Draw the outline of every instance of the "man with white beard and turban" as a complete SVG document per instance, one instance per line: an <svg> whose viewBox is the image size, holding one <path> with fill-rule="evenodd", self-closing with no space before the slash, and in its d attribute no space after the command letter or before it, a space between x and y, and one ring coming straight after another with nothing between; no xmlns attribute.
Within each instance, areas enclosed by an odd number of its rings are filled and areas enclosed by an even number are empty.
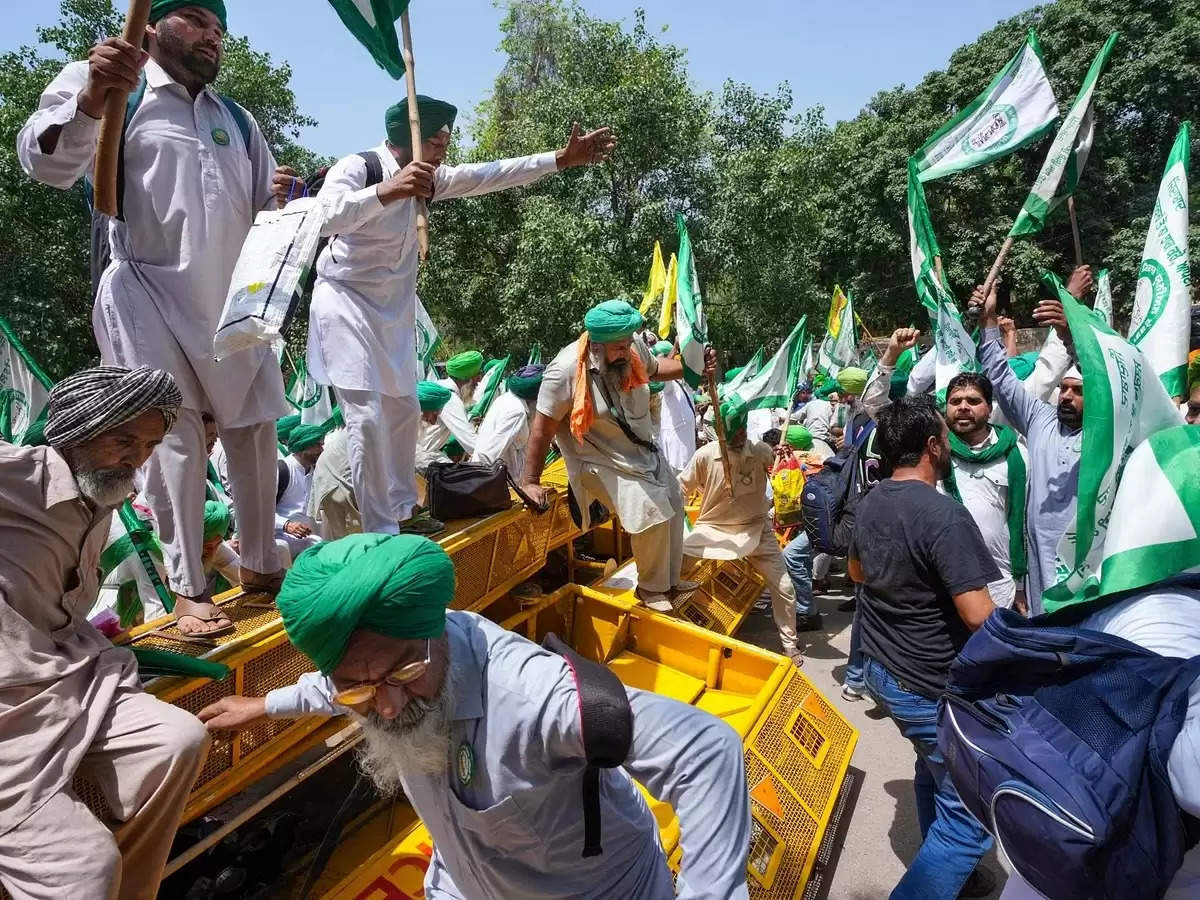
<svg viewBox="0 0 1200 900"><path fill-rule="evenodd" d="M86 618L98 596L100 561L113 510L132 492L134 475L175 422L182 398L170 373L144 367L133 370L106 365L65 378L51 391L45 434L49 446L21 447L0 443L0 735L0 882L15 900L38 898L154 898L187 796L204 759L209 741L195 717L142 691L133 653L112 645ZM71 788L77 774L85 775L100 789L116 824L114 832L88 809Z"/></svg>
<svg viewBox="0 0 1200 900"><path fill-rule="evenodd" d="M425 896L439 900L470 897L653 898L745 898L749 829L748 797L740 738L715 716L657 694L625 687L632 714L632 742L622 767L598 770L603 853L583 855L587 830L580 797L586 765L579 694L569 661L473 613L445 611L454 594L454 568L446 552L425 537L364 534L318 545L301 556L287 575L277 603L289 638L320 670L262 698L228 697L199 712L211 731L243 729L264 718L351 713L366 730L362 766L385 796L402 789L434 839L434 850L425 881ZM674 809L681 827L682 867L674 886L653 816L633 779Z"/></svg>

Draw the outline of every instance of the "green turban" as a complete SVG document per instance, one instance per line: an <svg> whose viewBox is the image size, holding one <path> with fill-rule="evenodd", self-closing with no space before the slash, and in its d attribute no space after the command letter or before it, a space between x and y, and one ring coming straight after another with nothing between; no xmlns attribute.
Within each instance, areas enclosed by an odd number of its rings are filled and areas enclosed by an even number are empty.
<svg viewBox="0 0 1200 900"><path fill-rule="evenodd" d="M452 356L445 364L447 373L450 377L461 380L468 380L476 376L482 370L484 362L482 354L476 350L471 350Z"/></svg>
<svg viewBox="0 0 1200 900"><path fill-rule="evenodd" d="M148 23L156 23L172 11L190 6L200 7L213 13L218 19L224 31L228 31L226 6L223 0L151 0Z"/></svg>
<svg viewBox="0 0 1200 900"><path fill-rule="evenodd" d="M417 95L417 101L422 140L428 140L444 127L453 131L457 110L452 104L423 95ZM394 146L412 149L411 130L408 117L408 100L405 98L387 110L385 116L385 124L387 139Z"/></svg>
<svg viewBox="0 0 1200 900"><path fill-rule="evenodd" d="M544 365L536 364L524 366L507 379L506 383L509 391L523 400L534 400L538 395L543 378L545 369Z"/></svg>
<svg viewBox="0 0 1200 900"><path fill-rule="evenodd" d="M726 433L730 436L746 428L748 419L748 411L744 405L736 406L732 403L726 403L721 406L720 414L725 424Z"/></svg>
<svg viewBox="0 0 1200 900"><path fill-rule="evenodd" d="M457 439L453 434L443 446L442 450L444 454L453 460L465 455L465 451Z"/></svg>
<svg viewBox="0 0 1200 900"><path fill-rule="evenodd" d="M789 446L795 449L806 451L811 450L813 446L813 438L811 432L805 427L801 425L789 425L786 430L785 435L785 439Z"/></svg>
<svg viewBox="0 0 1200 900"><path fill-rule="evenodd" d="M865 388L868 377L866 370L856 367L848 367L839 371L836 380L844 392L860 397Z"/></svg>
<svg viewBox="0 0 1200 900"><path fill-rule="evenodd" d="M286 445L293 430L300 425L300 414L296 413L277 420L277 439L279 443Z"/></svg>
<svg viewBox="0 0 1200 900"><path fill-rule="evenodd" d="M1017 376L1022 381L1028 378L1034 370L1039 353L1037 352L1029 352L1008 359L1008 365Z"/></svg>
<svg viewBox="0 0 1200 900"><path fill-rule="evenodd" d="M223 538L228 535L231 523L229 508L224 502L208 500L205 504L203 530L204 542L219 536Z"/></svg>
<svg viewBox="0 0 1200 900"><path fill-rule="evenodd" d="M310 448L322 441L327 433L324 425L308 424L300 424L291 430L285 442L289 453L297 453Z"/></svg>
<svg viewBox="0 0 1200 900"><path fill-rule="evenodd" d="M827 399L833 393L841 391L841 386L836 379L825 379L814 392L814 396L818 399Z"/></svg>
<svg viewBox="0 0 1200 900"><path fill-rule="evenodd" d="M644 325L644 317L632 306L623 300L609 300L599 304L587 312L584 318L584 326L592 342L605 343L617 341L631 336Z"/></svg>
<svg viewBox="0 0 1200 900"><path fill-rule="evenodd" d="M440 412L452 397L452 392L447 388L435 382L421 381L417 383L417 394L421 412Z"/></svg>
<svg viewBox="0 0 1200 900"><path fill-rule="evenodd" d="M656 343L652 349L653 355L657 357L668 357L672 352L675 346L669 341L663 340Z"/></svg>
<svg viewBox="0 0 1200 900"><path fill-rule="evenodd" d="M665 386L665 382L657 381L649 382L649 389L651 394L661 393Z"/></svg>
<svg viewBox="0 0 1200 900"><path fill-rule="evenodd" d="M454 566L445 551L429 539L415 535L357 534L317 544L298 556L286 576L276 601L289 640L325 674L329 674L341 661L353 632L362 629L398 639L440 638L445 629L445 610L454 597L455 579Z"/></svg>
<svg viewBox="0 0 1200 900"><path fill-rule="evenodd" d="M723 381L730 382L735 378L746 368L743 366L730 369L725 372Z"/></svg>

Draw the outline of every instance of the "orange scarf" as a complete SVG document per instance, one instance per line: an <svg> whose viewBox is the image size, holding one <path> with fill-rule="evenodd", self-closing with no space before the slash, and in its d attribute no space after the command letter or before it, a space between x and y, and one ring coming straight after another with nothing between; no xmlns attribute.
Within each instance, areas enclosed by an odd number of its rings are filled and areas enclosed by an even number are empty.
<svg viewBox="0 0 1200 900"><path fill-rule="evenodd" d="M577 362L572 407L570 415L570 431L580 445L596 418L589 376L589 351L590 345L589 334L585 331L581 336L577 345ZM637 352L631 348L629 370L621 387L622 391L627 392L649 383L649 378L645 365Z"/></svg>

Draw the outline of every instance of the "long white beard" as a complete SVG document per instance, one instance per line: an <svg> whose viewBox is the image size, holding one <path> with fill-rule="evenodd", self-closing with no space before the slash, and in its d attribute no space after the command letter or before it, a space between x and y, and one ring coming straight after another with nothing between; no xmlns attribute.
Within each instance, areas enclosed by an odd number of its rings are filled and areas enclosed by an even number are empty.
<svg viewBox="0 0 1200 900"><path fill-rule="evenodd" d="M122 468L74 471L76 483L81 493L97 507L114 507L122 503L135 488L134 471Z"/></svg>
<svg viewBox="0 0 1200 900"><path fill-rule="evenodd" d="M453 713L453 695L450 673L448 671L441 690L431 701L412 697L399 716L388 722L372 712L363 721L364 743L359 752L359 765L362 772L370 778L379 794L384 797L392 796L400 790L404 774L431 777L445 776L449 769L451 749L450 724Z"/></svg>

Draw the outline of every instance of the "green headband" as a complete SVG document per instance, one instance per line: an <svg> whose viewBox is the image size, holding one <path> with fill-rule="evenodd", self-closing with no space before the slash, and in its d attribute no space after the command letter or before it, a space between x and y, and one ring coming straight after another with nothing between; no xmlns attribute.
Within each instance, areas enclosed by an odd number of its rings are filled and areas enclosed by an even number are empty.
<svg viewBox="0 0 1200 900"><path fill-rule="evenodd" d="M584 319L584 326L588 333L590 341L598 343L614 342L632 336L644 323L644 317L632 306L623 300L610 300L599 304L587 312Z"/></svg>
<svg viewBox="0 0 1200 900"><path fill-rule="evenodd" d="M439 638L445 629L445 610L454 597L455 581L454 565L438 544L417 535L356 534L335 541L321 542L298 556L285 578L276 603L290 642L327 675L341 662L353 632L360 629L399 639Z"/></svg>
<svg viewBox="0 0 1200 900"><path fill-rule="evenodd" d="M422 141L428 140L444 127L452 131L458 110L452 104L423 95L417 95L417 104L420 123ZM388 109L385 114L385 124L387 139L394 146L412 149L411 130L408 117L408 102L406 98Z"/></svg>
<svg viewBox="0 0 1200 900"><path fill-rule="evenodd" d="M228 31L226 6L223 0L151 0L148 22L152 24L157 22L173 11L187 7L198 7L212 12L218 19L223 31Z"/></svg>

